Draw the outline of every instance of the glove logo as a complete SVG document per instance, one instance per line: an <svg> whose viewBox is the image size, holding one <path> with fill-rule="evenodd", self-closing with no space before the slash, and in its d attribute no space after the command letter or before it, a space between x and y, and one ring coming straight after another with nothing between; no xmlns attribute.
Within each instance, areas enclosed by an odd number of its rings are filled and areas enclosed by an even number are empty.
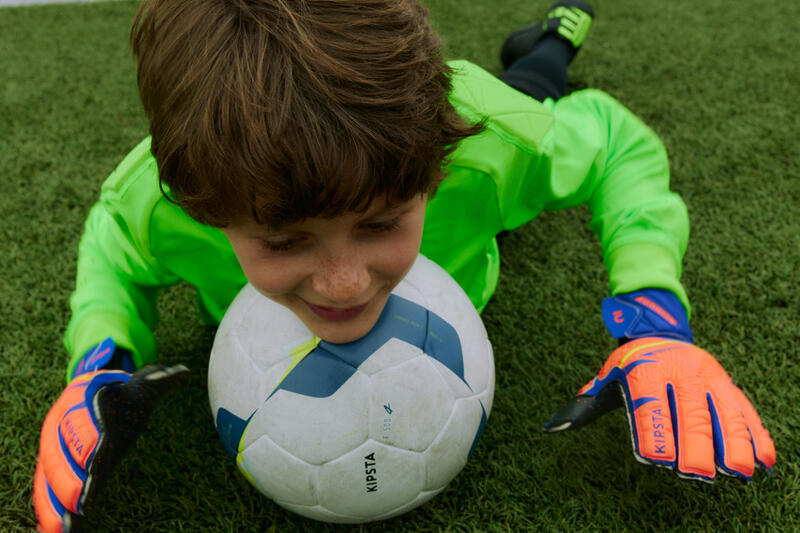
<svg viewBox="0 0 800 533"><path fill-rule="evenodd" d="M66 431L66 436L67 446L73 449L81 457L83 453L83 444L79 435L70 419L64 419L64 424Z"/></svg>
<svg viewBox="0 0 800 533"><path fill-rule="evenodd" d="M637 302L658 315L673 327L678 327L678 322L676 319L660 306L648 298L644 296L638 296L633 299Z"/></svg>
<svg viewBox="0 0 800 533"><path fill-rule="evenodd" d="M666 454L666 447L667 443L663 432L664 426L663 422L664 418L661 413L661 409L654 410L652 415L654 443L655 447L655 453L660 454Z"/></svg>

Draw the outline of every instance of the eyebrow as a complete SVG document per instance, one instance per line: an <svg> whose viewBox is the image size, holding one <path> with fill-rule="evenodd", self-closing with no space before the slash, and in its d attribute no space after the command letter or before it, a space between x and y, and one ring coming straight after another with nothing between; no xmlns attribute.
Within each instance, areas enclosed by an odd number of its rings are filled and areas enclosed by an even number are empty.
<svg viewBox="0 0 800 533"><path fill-rule="evenodd" d="M410 201L392 206L383 206L371 213L369 211L359 215L356 221L359 222L373 218L383 216L389 216L400 217L406 214L413 209L413 205L409 205ZM258 233L258 237L262 237L266 234L271 233L278 233L284 231L296 231L296 229L291 227L297 224L302 224L303 221L280 227L271 227L267 225L256 225L254 233ZM329 219L337 218L340 214Z"/></svg>
<svg viewBox="0 0 800 533"><path fill-rule="evenodd" d="M371 214L365 213L362 218L367 219L380 216L401 216L409 212L413 208L410 206L399 206L388 207L381 209L376 212Z"/></svg>

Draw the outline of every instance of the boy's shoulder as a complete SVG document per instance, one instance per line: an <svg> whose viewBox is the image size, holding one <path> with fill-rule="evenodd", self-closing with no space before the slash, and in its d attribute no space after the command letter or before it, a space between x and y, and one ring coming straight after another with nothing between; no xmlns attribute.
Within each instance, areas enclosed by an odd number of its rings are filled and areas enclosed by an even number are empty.
<svg viewBox="0 0 800 533"><path fill-rule="evenodd" d="M503 140L509 142L526 151L541 152L543 145L551 131L554 120L552 99L540 102L518 91L477 65L465 60L455 60L447 62L452 71L452 88L449 99L458 113L470 122L484 121L486 129Z"/></svg>
<svg viewBox="0 0 800 533"><path fill-rule="evenodd" d="M201 224L193 219L176 204L165 197L162 188L168 193L167 185L159 185L159 174L157 161L150 151L151 138L148 136L132 149L109 176L102 186L100 202L105 210L120 224L141 249L153 255L163 256L166 250L191 248L196 247L197 242L213 242L219 247L224 239L219 229Z"/></svg>
<svg viewBox="0 0 800 533"><path fill-rule="evenodd" d="M130 151L107 178L102 187L102 196L106 199L111 198L118 201L126 198L137 203L140 208L152 207L160 200L162 196L158 186L158 168L157 163L150 150L151 139L149 135Z"/></svg>

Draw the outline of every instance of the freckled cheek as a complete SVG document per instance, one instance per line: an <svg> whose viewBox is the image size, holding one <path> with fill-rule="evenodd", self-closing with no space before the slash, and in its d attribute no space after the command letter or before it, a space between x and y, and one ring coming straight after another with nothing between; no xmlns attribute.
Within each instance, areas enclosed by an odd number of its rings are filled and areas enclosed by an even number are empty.
<svg viewBox="0 0 800 533"><path fill-rule="evenodd" d="M238 261L247 280L261 293L268 296L279 296L293 290L302 280L302 268L297 268L297 265L288 265L286 260L276 260L266 257L258 242L239 235L234 231L228 231L226 235L230 242Z"/></svg>
<svg viewBox="0 0 800 533"><path fill-rule="evenodd" d="M247 266L243 265L243 270L249 282L261 293L270 296L279 296L283 294L291 292L301 284L303 277L301 272L297 269L292 269L291 267L278 265L271 262L250 262Z"/></svg>

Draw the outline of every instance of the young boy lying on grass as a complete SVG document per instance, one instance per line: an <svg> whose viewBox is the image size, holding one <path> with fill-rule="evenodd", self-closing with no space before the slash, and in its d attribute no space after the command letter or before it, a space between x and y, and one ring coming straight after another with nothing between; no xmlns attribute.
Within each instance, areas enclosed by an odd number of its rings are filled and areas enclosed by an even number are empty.
<svg viewBox="0 0 800 533"><path fill-rule="evenodd" d="M601 241L612 296L602 302L602 314L611 334L621 341L599 373L545 425L548 432L578 427L619 406L627 408L637 460L671 468L682 477L713 481L716 471L750 479L756 465L773 466L775 449L754 408L711 355L693 345L687 296L678 278L689 232L684 202L669 190L667 155L656 135L610 96L593 89L564 96L567 67L586 36L595 14L586 3L567 0L555 4L542 22L518 30L507 39L500 54L507 70L499 79L467 61L444 62L425 10L413 0L236 0L144 0L130 33L138 64L138 83L152 134L127 156L104 184L99 202L90 211L80 246L76 287L65 342L70 355L66 388L45 419L34 483L34 503L42 531L66 531L88 508L143 426L157 399L185 376L186 368L157 366L154 333L158 289L184 280L196 286L202 316L216 324L247 280L267 297L291 309L317 336L338 344L358 339L371 329L391 292L421 252L444 267L462 286L477 309L482 311L496 288L499 264L496 235L528 222L542 211L587 204L592 213L591 226Z"/></svg>

